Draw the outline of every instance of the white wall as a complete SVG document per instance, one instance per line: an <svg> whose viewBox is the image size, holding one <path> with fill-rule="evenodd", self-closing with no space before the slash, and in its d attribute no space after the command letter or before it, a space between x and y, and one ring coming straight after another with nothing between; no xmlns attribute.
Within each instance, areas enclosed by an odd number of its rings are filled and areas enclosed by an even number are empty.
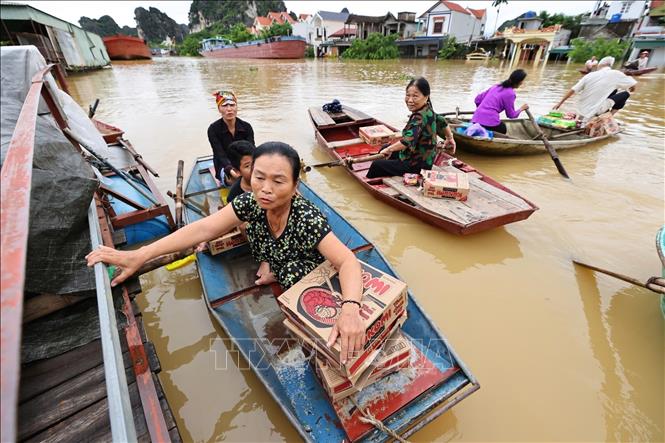
<svg viewBox="0 0 665 443"><path fill-rule="evenodd" d="M555 36L551 45L551 48L555 48L561 46L566 46L569 42L572 31L565 29L560 29L555 35Z"/></svg>
<svg viewBox="0 0 665 443"><path fill-rule="evenodd" d="M311 44L312 42L310 39L310 32L312 31L311 22L311 16L309 20L303 21L299 21L292 25L292 35L296 36L300 36L306 39L307 43Z"/></svg>
<svg viewBox="0 0 665 443"><path fill-rule="evenodd" d="M459 41L467 41L474 37L482 35L481 27L486 22L486 14L481 22L473 15L450 10L442 4L438 4L428 15L424 17L427 23L427 36L439 36L450 35L455 37ZM434 33L434 26L435 18L444 17L444 22L441 33Z"/></svg>
<svg viewBox="0 0 665 443"><path fill-rule="evenodd" d="M622 13L621 19L639 19L643 14L646 1L644 0L639 0L635 1L610 1L609 3L610 5L607 13L606 18L609 19L615 14ZM628 5L628 11L621 13L624 4Z"/></svg>

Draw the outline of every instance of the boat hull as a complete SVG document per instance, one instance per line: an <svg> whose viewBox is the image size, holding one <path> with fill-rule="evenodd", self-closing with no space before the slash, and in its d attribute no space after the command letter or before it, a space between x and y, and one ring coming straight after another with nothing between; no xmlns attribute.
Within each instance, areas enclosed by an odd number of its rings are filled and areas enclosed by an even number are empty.
<svg viewBox="0 0 665 443"><path fill-rule="evenodd" d="M137 37L129 36L112 36L108 37L104 37L103 40L110 58L112 60L133 60L150 59L152 58L150 49L143 40Z"/></svg>
<svg viewBox="0 0 665 443"><path fill-rule="evenodd" d="M635 70L631 69L622 69L622 72L627 75L632 76L638 76L658 70L657 69L657 67L649 67Z"/></svg>
<svg viewBox="0 0 665 443"><path fill-rule="evenodd" d="M527 219L538 207L517 194L471 166L444 153L440 153L435 161L437 166L453 162L457 172L467 172L481 178L483 185L487 185L496 190L507 193L513 201L519 201L522 205L509 212L504 212L488 215L466 222L425 209L409 200L385 192L387 187L380 184L382 178L369 180L365 177L369 162L354 164L352 168L344 168L357 182L373 196L397 209L420 219L432 225L458 235L469 235L515 222ZM376 153L380 147L373 147L360 141L354 144L350 144L342 148L338 144L348 139L352 141L360 126L366 126L382 124L395 132L395 128L347 106L343 106L344 111L359 118L354 122L323 125L317 122L320 116L315 116L315 108L310 108L309 115L315 131L315 136L320 146L324 148L333 159L340 160L347 156L361 156ZM468 201L461 204L460 208L472 207L474 199L470 197Z"/></svg>
<svg viewBox="0 0 665 443"><path fill-rule="evenodd" d="M256 41L244 43L207 51L201 51L200 54L205 57L212 58L241 58L264 59L295 59L304 58L306 44L304 40L296 39L292 40L281 40L271 41L267 43L264 41Z"/></svg>
<svg viewBox="0 0 665 443"><path fill-rule="evenodd" d="M548 153L542 141L532 139L536 135L535 130L531 125L530 120L521 119L503 120L508 129L508 134L516 133L523 137L514 139L496 137L492 139L473 137L458 133L456 129L464 120L452 121L451 126L458 149L474 153L486 155L531 155ZM598 137L588 137L577 134L572 134L559 140L549 139L550 143L557 151L590 145L617 136L615 135L606 135ZM563 135L565 131L541 127L547 137Z"/></svg>
<svg viewBox="0 0 665 443"><path fill-rule="evenodd" d="M333 407L307 358L308 354L283 326L284 316L277 304L275 297L280 291L276 285L258 287L253 284L258 263L253 261L248 247L244 246L215 256L204 253L197 253L197 263L208 309L247 362L304 440L315 442L344 441L346 437ZM481 387L456 354L443 335L421 309L410 291L407 306L408 318L402 329L440 370L460 369L441 383L427 391L382 422L393 431L407 437ZM363 261L393 276L398 277L380 252L363 236L305 184L300 182L299 192L319 208L327 218L335 234ZM212 164L212 157L198 159L187 184L186 194L216 187L212 175L204 173ZM398 382L391 383L388 378L371 385L380 398L400 387ZM216 206L219 202L219 194L215 191L209 194L190 197L195 204ZM390 437L375 429L360 441L385 442ZM185 207L185 219L190 223L200 218L198 214Z"/></svg>

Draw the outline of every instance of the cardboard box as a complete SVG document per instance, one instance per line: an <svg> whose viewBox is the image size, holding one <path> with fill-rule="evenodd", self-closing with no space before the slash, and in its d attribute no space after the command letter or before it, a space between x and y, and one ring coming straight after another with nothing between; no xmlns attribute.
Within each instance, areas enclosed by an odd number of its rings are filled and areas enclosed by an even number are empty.
<svg viewBox="0 0 665 443"><path fill-rule="evenodd" d="M359 134L365 143L372 145L379 145L390 142L395 139L401 137L401 133L393 131L384 125L375 125L373 126L359 127Z"/></svg>
<svg viewBox="0 0 665 443"><path fill-rule="evenodd" d="M449 172L425 170L420 170L423 177L423 195L427 197L442 198L451 198L462 201L467 199L470 187L467 174L462 172Z"/></svg>
<svg viewBox="0 0 665 443"><path fill-rule="evenodd" d="M330 363L340 365L340 339L329 349L326 344L333 326L341 311L341 287L337 272L330 262L326 261L286 291L277 299L286 317L312 342L318 344ZM362 269L363 295L361 301L360 315L364 324L366 343L360 355L347 361L340 369L345 377L356 379L360 374L373 360L376 356L374 351L380 347L406 311L407 295L407 288L404 283L360 261Z"/></svg>
<svg viewBox="0 0 665 443"><path fill-rule="evenodd" d="M208 247L210 254L215 255L220 253L237 247L247 243L247 240L244 234L237 228L220 237L216 239L212 240L208 242Z"/></svg>
<svg viewBox="0 0 665 443"><path fill-rule="evenodd" d="M354 442L360 440L375 429L372 424L367 423L362 420L363 416L356 405L379 420L384 421L389 417L417 398L456 374L461 368L455 366L442 370L438 368L412 343L408 366L382 378L361 391L341 400L333 402L333 406L347 435L350 442Z"/></svg>
<svg viewBox="0 0 665 443"><path fill-rule="evenodd" d="M337 401L347 397L361 390L387 375L401 368L408 366L410 353L410 343L398 329L390 337L380 351L378 356L372 364L365 372L355 385L348 379L339 373L337 369L331 366L324 360L317 358L315 362L316 372L329 396L333 401Z"/></svg>

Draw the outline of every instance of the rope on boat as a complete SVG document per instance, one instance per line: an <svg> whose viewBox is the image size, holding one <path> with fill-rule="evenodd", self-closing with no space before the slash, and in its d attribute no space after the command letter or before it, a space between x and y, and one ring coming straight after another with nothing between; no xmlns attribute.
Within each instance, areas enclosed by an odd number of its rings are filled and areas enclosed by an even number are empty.
<svg viewBox="0 0 665 443"><path fill-rule="evenodd" d="M360 421L366 423L373 425L377 429L386 434L390 436L401 443L409 443L408 441L389 428L380 420L375 417L368 411L362 409L353 397L349 397L351 401L354 405L361 413Z"/></svg>

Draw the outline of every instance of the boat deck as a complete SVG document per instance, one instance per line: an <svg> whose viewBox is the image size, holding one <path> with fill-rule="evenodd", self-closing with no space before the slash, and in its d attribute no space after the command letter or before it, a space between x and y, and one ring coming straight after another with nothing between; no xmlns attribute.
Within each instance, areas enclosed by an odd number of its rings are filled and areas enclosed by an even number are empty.
<svg viewBox="0 0 665 443"><path fill-rule="evenodd" d="M112 441L101 341L99 337L80 346L74 346L86 339L84 330L73 340L71 349L52 357L36 360L22 366L19 396L17 441L35 442L48 441ZM132 411L138 441L181 441L176 423L156 374L160 372L161 368L152 344L147 339L140 314L134 318L148 361L147 369L155 387L169 437L151 438L149 430L150 419L146 419L133 366L124 328L119 324L120 337ZM89 301L95 314L94 297L64 309L72 312L78 310ZM62 319L64 312L58 312L58 328L67 328ZM52 338L51 333L43 340L46 347Z"/></svg>

